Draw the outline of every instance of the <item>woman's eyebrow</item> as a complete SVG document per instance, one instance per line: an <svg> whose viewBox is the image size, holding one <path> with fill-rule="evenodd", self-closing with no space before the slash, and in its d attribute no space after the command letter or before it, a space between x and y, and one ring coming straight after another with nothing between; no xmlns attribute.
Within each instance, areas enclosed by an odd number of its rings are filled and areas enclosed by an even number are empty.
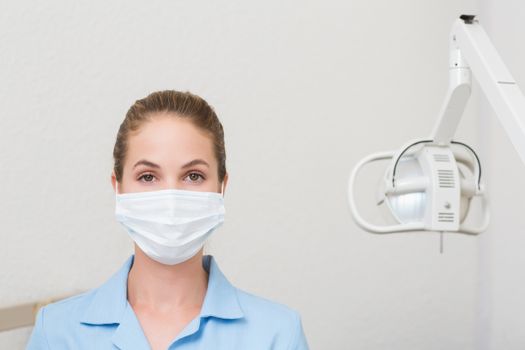
<svg viewBox="0 0 525 350"><path fill-rule="evenodd" d="M195 159L187 163L182 166L183 169L186 168L201 164L207 166L209 169L209 164L205 161L202 159Z"/></svg>
<svg viewBox="0 0 525 350"><path fill-rule="evenodd" d="M143 159L141 160L139 160L133 167L133 169L139 165L143 165L148 166L154 168L160 168L160 166L150 161Z"/></svg>

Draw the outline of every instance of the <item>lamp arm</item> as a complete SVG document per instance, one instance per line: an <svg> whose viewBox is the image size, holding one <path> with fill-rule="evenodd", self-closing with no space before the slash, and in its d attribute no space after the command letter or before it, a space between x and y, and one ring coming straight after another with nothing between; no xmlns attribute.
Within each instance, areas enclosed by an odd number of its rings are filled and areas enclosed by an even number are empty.
<svg viewBox="0 0 525 350"><path fill-rule="evenodd" d="M485 95L494 109L495 113L521 159L525 164L525 97L484 30L474 16L462 15L453 25L450 36L450 82L448 92L437 122L432 134L432 138L436 144L448 144L452 140L470 93L470 71L475 76Z"/></svg>

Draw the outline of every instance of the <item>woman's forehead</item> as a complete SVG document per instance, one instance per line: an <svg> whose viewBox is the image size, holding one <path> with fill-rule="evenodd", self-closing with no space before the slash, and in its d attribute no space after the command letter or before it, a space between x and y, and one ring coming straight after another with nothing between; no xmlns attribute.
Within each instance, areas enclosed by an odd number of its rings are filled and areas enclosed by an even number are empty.
<svg viewBox="0 0 525 350"><path fill-rule="evenodd" d="M134 162L144 158L157 164L161 163L170 163L179 166L195 159L202 159L210 165L215 162L213 141L209 134L192 124L192 122L186 119L177 117L169 118L157 118L141 126L137 132L129 135L128 146L128 159Z"/></svg>

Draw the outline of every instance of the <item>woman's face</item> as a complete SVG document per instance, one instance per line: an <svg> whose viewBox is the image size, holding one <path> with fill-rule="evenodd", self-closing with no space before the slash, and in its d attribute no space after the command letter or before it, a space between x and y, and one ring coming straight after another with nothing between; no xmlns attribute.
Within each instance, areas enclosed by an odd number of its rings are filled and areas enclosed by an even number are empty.
<svg viewBox="0 0 525 350"><path fill-rule="evenodd" d="M189 119L182 118L164 114L158 114L151 121L144 123L136 132L129 134L127 154L123 168L122 180L119 184L119 193L152 191L166 189L177 189L197 191L220 192L221 188L218 177L218 164L215 157L212 139L209 134L193 125ZM112 182L115 189L115 175L112 174ZM227 181L227 176L224 180L224 187Z"/></svg>

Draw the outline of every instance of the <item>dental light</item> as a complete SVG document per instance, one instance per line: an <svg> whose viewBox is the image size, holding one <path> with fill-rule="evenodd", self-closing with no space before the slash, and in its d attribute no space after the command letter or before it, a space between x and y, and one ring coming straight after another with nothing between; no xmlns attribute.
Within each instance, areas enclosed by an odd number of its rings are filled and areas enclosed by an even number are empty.
<svg viewBox="0 0 525 350"><path fill-rule="evenodd" d="M418 231L456 232L475 235L485 231L489 223L489 211L488 200L485 188L481 181L481 165L478 157L473 149L464 143L452 141L471 91L471 72L473 73L523 162L525 162L525 98L478 21L471 15L462 15L453 25L450 36L449 87L438 120L430 137L411 141L396 151L374 153L359 161L352 171L348 182L348 200L353 218L360 227L372 233L388 233ZM391 160L379 187L376 200L377 205L386 205L397 223L393 225L377 225L367 222L358 211L354 197L354 186L357 175L366 164L382 160ZM474 197L480 199L482 206L482 220L478 226L471 226L466 223Z"/></svg>

